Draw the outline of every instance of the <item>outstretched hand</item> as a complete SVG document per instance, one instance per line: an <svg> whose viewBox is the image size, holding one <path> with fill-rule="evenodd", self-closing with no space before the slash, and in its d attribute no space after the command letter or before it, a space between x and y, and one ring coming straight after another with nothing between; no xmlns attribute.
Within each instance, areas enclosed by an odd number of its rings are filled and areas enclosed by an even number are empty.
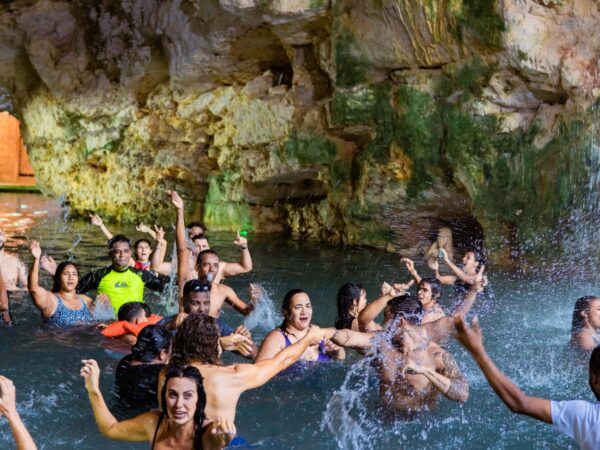
<svg viewBox="0 0 600 450"><path fill-rule="evenodd" d="M401 257L401 262L405 263L406 269L407 269L409 273L411 273L415 271L414 261L409 258L405 257L403 257L402 259Z"/></svg>
<svg viewBox="0 0 600 450"><path fill-rule="evenodd" d="M465 348L469 352L474 355L484 351L483 337L479 322L477 317L474 318L470 327L468 323L462 315L459 315L454 318L454 324L457 334L456 336L458 340Z"/></svg>
<svg viewBox="0 0 600 450"><path fill-rule="evenodd" d="M255 305L259 302L261 296L262 290L262 289L259 285L254 283L250 283L249 285L250 295L250 299L251 303Z"/></svg>
<svg viewBox="0 0 600 450"><path fill-rule="evenodd" d="M36 260L41 258L42 251L39 242L35 241L32 241L30 245L30 250L32 255Z"/></svg>
<svg viewBox="0 0 600 450"><path fill-rule="evenodd" d="M57 265L57 264L53 257L48 255L42 255L40 261L41 268L48 272L54 275L56 273Z"/></svg>
<svg viewBox="0 0 600 450"><path fill-rule="evenodd" d="M206 432L210 434L210 442L205 445L205 441L203 439L203 448L216 449L221 449L227 446L233 439L236 435L237 431L234 423L225 419L218 418L210 424Z"/></svg>
<svg viewBox="0 0 600 450"><path fill-rule="evenodd" d="M160 242L164 242L165 238L164 240L165 233L163 228L157 225L154 225L154 229L156 234L156 241Z"/></svg>
<svg viewBox="0 0 600 450"><path fill-rule="evenodd" d="M101 218L96 214L90 214L91 224L99 227L103 225L103 222Z"/></svg>
<svg viewBox="0 0 600 450"><path fill-rule="evenodd" d="M395 297L399 296L403 294L414 284L414 280L411 279L411 280L406 283L394 283L390 292L390 296L391 295Z"/></svg>
<svg viewBox="0 0 600 450"><path fill-rule="evenodd" d="M143 233L149 233L153 230L150 227L142 223L141 223L136 226L136 230Z"/></svg>
<svg viewBox="0 0 600 450"><path fill-rule="evenodd" d="M244 356L250 356L252 352L253 348L252 341L247 337L241 334L234 333L228 336L222 337L219 340L223 349L229 351L236 351Z"/></svg>
<svg viewBox="0 0 600 450"><path fill-rule="evenodd" d="M247 249L248 243L247 238L244 237L240 235L240 231L238 229L237 233L235 241L234 239L234 244L236 244L239 248L243 250Z"/></svg>
<svg viewBox="0 0 600 450"><path fill-rule="evenodd" d="M176 191L167 191L167 193L170 197L172 204L178 209L183 209L184 207L184 203L182 199Z"/></svg>
<svg viewBox="0 0 600 450"><path fill-rule="evenodd" d="M483 289L487 284L487 277L483 274L485 270L485 266L481 264L481 266L477 272L476 277L473 284L472 285L472 289L478 291L476 292L481 292Z"/></svg>
<svg viewBox="0 0 600 450"><path fill-rule="evenodd" d="M84 378L85 382L85 387L89 393L98 392L100 391L99 386L99 381L100 371L99 367L97 363L94 359L89 359L80 361L84 364L80 371L80 375Z"/></svg>
<svg viewBox="0 0 600 450"><path fill-rule="evenodd" d="M0 416L9 416L17 412L16 405L16 390L14 385L12 381L4 376L0 376Z"/></svg>

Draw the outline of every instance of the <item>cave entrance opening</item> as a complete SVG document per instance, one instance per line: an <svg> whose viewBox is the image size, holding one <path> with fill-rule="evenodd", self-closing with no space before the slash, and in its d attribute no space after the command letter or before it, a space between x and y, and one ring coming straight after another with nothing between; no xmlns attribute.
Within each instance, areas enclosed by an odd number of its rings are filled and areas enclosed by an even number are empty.
<svg viewBox="0 0 600 450"><path fill-rule="evenodd" d="M452 232L452 241L455 252L461 257L466 251L477 250L485 255L484 240L484 232L482 227L475 217L469 213L464 216L440 219L434 221L433 225L430 229L429 236L431 242L436 241L440 228L449 228Z"/></svg>
<svg viewBox="0 0 600 450"><path fill-rule="evenodd" d="M4 111L0 113L0 189L4 190L11 189L34 189L36 185L35 175L33 169L30 164L26 149L22 139L19 120L8 112Z"/></svg>

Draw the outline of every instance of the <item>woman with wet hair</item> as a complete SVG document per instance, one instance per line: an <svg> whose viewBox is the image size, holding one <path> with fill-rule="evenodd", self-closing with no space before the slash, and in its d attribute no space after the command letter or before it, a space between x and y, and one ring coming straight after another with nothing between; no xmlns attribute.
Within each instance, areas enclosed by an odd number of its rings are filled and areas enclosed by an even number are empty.
<svg viewBox="0 0 600 450"><path fill-rule="evenodd" d="M105 436L112 439L131 442L144 441L151 443L151 450L163 450L176 448L183 450L202 450L223 449L236 434L234 423L220 418L205 425L205 413L206 399L202 377L198 369L194 367L167 366L165 380L161 392L161 410L147 412L127 420L119 421L112 415L105 402L99 387L100 368L95 360L82 360L84 365L80 372L85 381L85 385L99 430Z"/></svg>
<svg viewBox="0 0 600 450"><path fill-rule="evenodd" d="M171 352L172 334L167 330L155 325L148 325L140 332L130 354L121 359L116 369L115 378L115 391L121 400L129 406L149 409L158 407L158 380L160 372L167 365Z"/></svg>
<svg viewBox="0 0 600 450"><path fill-rule="evenodd" d="M577 299L573 310L571 336L571 343L574 347L586 350L592 350L600 344L600 336L597 331L600 327L600 299L595 296L584 296Z"/></svg>
<svg viewBox="0 0 600 450"><path fill-rule="evenodd" d="M39 285L39 269L42 250L38 242L33 241L30 246L33 259L28 279L28 288L35 305L40 310L44 323L60 327L90 322L93 320L92 314L94 306L92 299L84 295L76 293L79 280L79 272L77 266L72 262L66 261L59 264L53 276L53 287L50 292Z"/></svg>
<svg viewBox="0 0 600 450"><path fill-rule="evenodd" d="M346 283L339 288L336 299L337 307L337 316L335 322L335 329L348 329L354 331L359 331L358 320L358 315L365 307L367 302L365 289L355 283ZM382 330L380 326L373 322L368 331L377 331Z"/></svg>

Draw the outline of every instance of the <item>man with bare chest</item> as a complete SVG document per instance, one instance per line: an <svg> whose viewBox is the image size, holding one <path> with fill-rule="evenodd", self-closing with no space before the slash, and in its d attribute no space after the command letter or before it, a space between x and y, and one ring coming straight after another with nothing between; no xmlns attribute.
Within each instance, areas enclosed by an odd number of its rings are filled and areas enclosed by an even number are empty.
<svg viewBox="0 0 600 450"><path fill-rule="evenodd" d="M19 290L27 290L27 270L25 264L17 256L6 253L5 248L7 237L4 231L0 229L0 278L2 276L3 288L6 293L0 300L0 325L5 324L9 325L12 324L12 316L11 318L8 296L8 292Z"/></svg>
<svg viewBox="0 0 600 450"><path fill-rule="evenodd" d="M421 325L423 307L419 300L406 295L391 300L385 310L386 321L392 321L391 338L382 342L379 355L380 397L385 405L398 412L408 414L431 409L436 406L440 393L453 401L464 402L468 399L468 383L458 368L452 356L437 344L429 340L427 332Z"/></svg>

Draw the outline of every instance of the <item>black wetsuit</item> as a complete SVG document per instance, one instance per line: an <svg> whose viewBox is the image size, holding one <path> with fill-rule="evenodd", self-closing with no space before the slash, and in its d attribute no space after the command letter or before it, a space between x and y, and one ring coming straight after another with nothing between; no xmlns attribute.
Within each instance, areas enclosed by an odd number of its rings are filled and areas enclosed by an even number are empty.
<svg viewBox="0 0 600 450"><path fill-rule="evenodd" d="M158 408L157 394L159 373L167 365L163 364L151 364L145 363L136 365L132 365L132 355L126 355L119 363L115 372L115 393L129 406L133 408L145 408L149 409Z"/></svg>

